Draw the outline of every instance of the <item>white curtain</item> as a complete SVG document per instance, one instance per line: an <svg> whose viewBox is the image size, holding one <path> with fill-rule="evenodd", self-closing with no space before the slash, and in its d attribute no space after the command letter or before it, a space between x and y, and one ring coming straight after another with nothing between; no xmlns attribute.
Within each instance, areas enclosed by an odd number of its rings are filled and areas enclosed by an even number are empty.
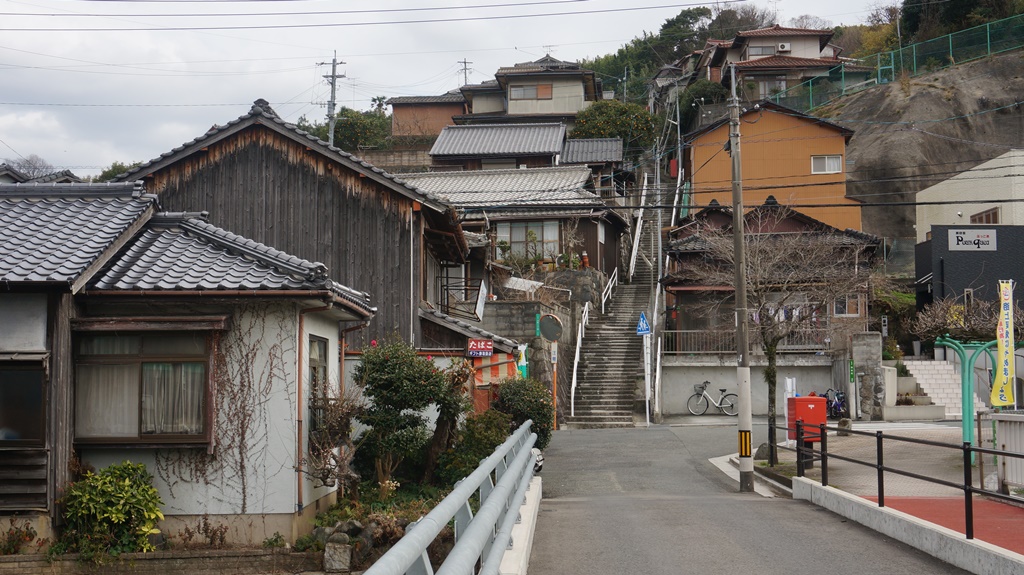
<svg viewBox="0 0 1024 575"><path fill-rule="evenodd" d="M76 389L76 433L78 438L112 437L136 437L138 433L138 407L139 403L138 386L138 364L116 365L97 365L79 364L77 368L78 383Z"/></svg>
<svg viewBox="0 0 1024 575"><path fill-rule="evenodd" d="M204 399L205 365L201 363L144 363L142 367L142 411L141 434L198 434L203 432L203 405Z"/></svg>

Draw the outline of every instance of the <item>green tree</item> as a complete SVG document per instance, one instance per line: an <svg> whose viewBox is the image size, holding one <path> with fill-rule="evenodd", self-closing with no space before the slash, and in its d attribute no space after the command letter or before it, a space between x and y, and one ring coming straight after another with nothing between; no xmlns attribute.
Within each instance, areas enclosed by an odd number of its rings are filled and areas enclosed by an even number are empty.
<svg viewBox="0 0 1024 575"><path fill-rule="evenodd" d="M612 100L597 101L577 115L575 127L569 136L573 138L605 138L618 137L622 138L626 155L631 158L636 158L652 145L655 136L654 127L656 118L640 105Z"/></svg>
<svg viewBox="0 0 1024 575"><path fill-rule="evenodd" d="M682 126L693 128L703 106L713 104L719 104L725 102L729 95L729 91L719 83L703 79L696 81L680 94L679 101Z"/></svg>
<svg viewBox="0 0 1024 575"><path fill-rule="evenodd" d="M369 111L360 111L348 108L343 106L337 114L334 135L334 146L351 153L356 153L364 149L383 149L389 146L391 134L391 116L387 114L383 108L379 108ZM296 122L297 127L310 133L325 141L328 141L329 124L325 122L310 122L303 116Z"/></svg>
<svg viewBox="0 0 1024 575"><path fill-rule="evenodd" d="M99 183L111 181L112 180L119 175L127 172L141 165L141 162L134 162L127 164L116 161L106 168L99 174L91 179L91 181Z"/></svg>
<svg viewBox="0 0 1024 575"><path fill-rule="evenodd" d="M363 446L372 451L378 484L384 486L404 459L421 451L430 439L426 418L422 412L445 393L445 376L429 359L418 356L415 349L395 336L380 344L375 340L364 350L362 360L356 371L356 379L370 403L358 417L358 421L370 428L363 439Z"/></svg>
<svg viewBox="0 0 1024 575"><path fill-rule="evenodd" d="M550 443L554 421L554 405L551 393L545 385L533 379L526 379L518 377L501 380L498 384L497 398L492 407L497 410L510 415L516 428L528 420L532 420L531 431L537 435L535 446L542 450Z"/></svg>

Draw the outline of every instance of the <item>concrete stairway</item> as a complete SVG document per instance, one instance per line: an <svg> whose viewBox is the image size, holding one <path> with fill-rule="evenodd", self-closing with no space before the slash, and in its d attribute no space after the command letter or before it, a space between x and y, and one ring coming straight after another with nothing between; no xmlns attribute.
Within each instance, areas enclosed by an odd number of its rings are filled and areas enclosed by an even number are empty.
<svg viewBox="0 0 1024 575"><path fill-rule="evenodd" d="M634 426L633 416L636 403L638 383L643 377L642 357L643 353L642 337L635 335L641 311L646 311L654 279L653 267L640 257L632 282L627 285L621 284L615 289L603 315L599 309L592 310L582 347L575 400L575 415L566 417L566 427L578 429L587 428L618 428ZM647 252L649 261L654 262L652 243L645 212L645 226L648 230L641 239L641 250ZM620 271L621 277L628 275L628 262L624 262Z"/></svg>
<svg viewBox="0 0 1024 575"><path fill-rule="evenodd" d="M931 398L935 404L944 406L946 419L962 420L962 410L961 377L951 362L933 360L911 359L904 358L903 363L915 378L922 391ZM987 404L975 394L975 409Z"/></svg>

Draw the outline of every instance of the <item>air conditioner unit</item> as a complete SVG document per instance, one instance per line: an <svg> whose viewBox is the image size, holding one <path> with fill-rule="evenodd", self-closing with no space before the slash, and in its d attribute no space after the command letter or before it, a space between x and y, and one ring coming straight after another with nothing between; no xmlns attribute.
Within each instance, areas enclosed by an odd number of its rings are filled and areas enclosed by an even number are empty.
<svg viewBox="0 0 1024 575"><path fill-rule="evenodd" d="M778 43L778 47L777 51L780 52L790 52L791 50L791 43L786 42Z"/></svg>

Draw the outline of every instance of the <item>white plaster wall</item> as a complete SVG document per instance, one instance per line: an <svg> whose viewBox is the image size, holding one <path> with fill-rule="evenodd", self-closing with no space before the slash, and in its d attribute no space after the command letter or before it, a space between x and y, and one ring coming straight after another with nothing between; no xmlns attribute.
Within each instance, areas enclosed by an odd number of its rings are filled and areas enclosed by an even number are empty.
<svg viewBox="0 0 1024 575"><path fill-rule="evenodd" d="M978 200L991 199L995 200L1024 198L1024 171L1024 150L1014 150L999 157L921 191L917 193L917 202L955 202L962 199ZM1024 225L1024 203L993 203L921 205L916 206L916 235L918 244L925 241L932 225L970 225L970 215L999 207L1000 225Z"/></svg>
<svg viewBox="0 0 1024 575"><path fill-rule="evenodd" d="M305 315L304 322L304 334L300 337L303 346L302 359L307 363L308 353L307 347L310 334L327 340L327 345L329 362L328 367L328 380L331 385L332 392L337 395L340 391L340 354L338 321L325 314L312 314ZM318 499L326 496L338 488L330 487L319 486L316 481L303 474L303 506L309 505ZM304 453L308 453L308 436L310 384L310 371L303 366L304 389L302 401L303 407L303 419L305 423L303 435L303 445ZM295 436L293 431L291 438L293 445Z"/></svg>
<svg viewBox="0 0 1024 575"><path fill-rule="evenodd" d="M235 380L248 377L260 382L256 405L249 410L253 423L246 446L231 441L231 430L237 429L229 414L236 405L219 405L217 425L212 432L217 443L217 458L202 458L206 447L186 450L159 450L144 448L122 449L82 448L82 460L98 469L127 460L145 464L154 477L156 486L164 503L163 510L166 515L237 514L269 514L294 512L296 506L295 431L297 359L296 338L298 316L296 306L276 303L272 307L237 309L232 318L231 329L222 337L221 350L228 359L227 371ZM196 464L202 460L208 463L204 468ZM337 328L333 331L336 350Z"/></svg>
<svg viewBox="0 0 1024 575"><path fill-rule="evenodd" d="M472 101L472 114L478 114L500 112L504 111L504 96L500 93L495 94L474 94Z"/></svg>
<svg viewBox="0 0 1024 575"><path fill-rule="evenodd" d="M4 293L0 297L0 351L8 352L25 351L42 351L46 349L46 331L48 323L47 300L45 294L22 294Z"/></svg>
<svg viewBox="0 0 1024 575"><path fill-rule="evenodd" d="M685 402L694 392L693 386L706 380L712 382L708 387L708 393L717 400L720 388L726 388L728 393L737 393L736 375L737 371L735 360L731 358L731 363L709 364L694 366L682 366L662 365L663 415L689 415ZM777 375L776 406L777 413L781 416L783 407L785 386L784 382L787 377L796 378L797 394L806 395L813 391L820 394L833 386L831 365L819 366L779 366ZM752 414L763 415L767 414L768 396L767 384L763 378L763 365L753 365L751 371ZM718 412L712 407L708 410L709 414Z"/></svg>
<svg viewBox="0 0 1024 575"><path fill-rule="evenodd" d="M552 84L552 98L548 100L508 100L509 114L538 114L561 113L575 113L583 108L584 100L584 93L582 81L578 78L562 78L527 77L510 81L510 85L523 85Z"/></svg>

